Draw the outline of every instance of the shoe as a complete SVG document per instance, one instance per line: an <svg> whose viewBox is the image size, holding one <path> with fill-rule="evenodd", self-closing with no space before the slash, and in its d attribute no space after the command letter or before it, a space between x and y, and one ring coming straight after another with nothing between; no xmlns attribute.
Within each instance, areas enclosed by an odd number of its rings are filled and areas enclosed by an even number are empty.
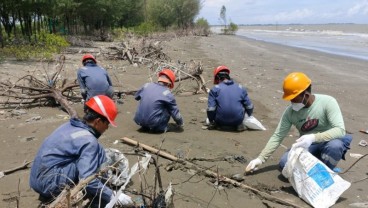
<svg viewBox="0 0 368 208"><path fill-rule="evenodd" d="M246 129L245 125L241 124L239 125L238 125L236 129L238 132L245 131L247 128Z"/></svg>

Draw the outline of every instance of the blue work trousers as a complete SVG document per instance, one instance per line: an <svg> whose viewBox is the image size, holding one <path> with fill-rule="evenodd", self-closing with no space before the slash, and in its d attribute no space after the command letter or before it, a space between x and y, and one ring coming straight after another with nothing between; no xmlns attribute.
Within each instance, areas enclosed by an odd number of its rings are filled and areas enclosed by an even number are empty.
<svg viewBox="0 0 368 208"><path fill-rule="evenodd" d="M318 143L314 143L309 147L308 151L332 170L335 168L340 160L343 159L345 160L345 154L350 148L350 144L352 140L352 135L348 134L341 138L331 140L327 142ZM287 162L288 156L290 149L288 149L281 158L279 163L279 167L281 171L282 170Z"/></svg>

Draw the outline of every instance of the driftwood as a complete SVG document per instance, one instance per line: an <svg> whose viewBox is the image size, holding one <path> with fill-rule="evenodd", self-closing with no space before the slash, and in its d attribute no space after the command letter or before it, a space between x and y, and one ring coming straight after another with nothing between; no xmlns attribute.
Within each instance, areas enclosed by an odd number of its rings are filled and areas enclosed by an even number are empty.
<svg viewBox="0 0 368 208"><path fill-rule="evenodd" d="M164 53L159 41L157 41L154 43L150 42L147 46L140 46L142 48L137 50L136 46L132 47L127 42L123 42L119 45L116 45L108 47L107 50L103 50L102 53L106 59L115 60L128 60L130 64L137 64L152 63L156 61L171 61L171 58L165 53ZM136 44L138 47L143 44ZM141 42L146 42L144 38Z"/></svg>
<svg viewBox="0 0 368 208"><path fill-rule="evenodd" d="M186 90L183 90L181 85L182 83L181 81L190 79L196 81L197 85L197 86L193 93L191 90L191 94L195 94L206 93L208 92L204 78L202 77L203 67L201 63L202 62L196 62L192 60L188 63L190 64L183 63L179 61L178 62L177 64L173 64L158 62L156 62L150 66L150 71L152 71L154 75L158 74L162 69L167 68L168 68L174 71L176 75L176 79L175 82L179 82L179 84L175 87L174 92L181 93Z"/></svg>
<svg viewBox="0 0 368 208"><path fill-rule="evenodd" d="M79 182L77 186L75 186L71 191L69 187L65 188L53 202L49 205L48 204L48 208L65 207L71 207L71 198L75 197L81 190L93 180L97 178L98 175L108 170L108 168L103 169L105 170L100 171L100 173L98 174L92 175L86 178Z"/></svg>
<svg viewBox="0 0 368 208"><path fill-rule="evenodd" d="M236 181L207 169L200 167L194 163L184 160L178 158L168 153L138 142L129 138L125 137L120 139L123 141L123 142L133 146L137 146L142 148L147 151L151 152L152 154L156 154L166 159L180 163L190 169L192 169L196 171L204 173L205 175L206 176L214 178L218 178L222 182L228 183L240 188L251 191L266 199L270 201L276 202L283 205L294 207L300 207L300 205L296 205L291 202L281 199L264 192L252 187Z"/></svg>
<svg viewBox="0 0 368 208"><path fill-rule="evenodd" d="M202 75L203 69L202 65L199 61L199 63L196 63L192 60L191 60L186 70L183 64L180 65L182 66L178 69L178 73L183 75L177 77L175 81L175 82L184 81L182 80L192 79L196 81L197 83L197 88L194 94L207 93L208 91L207 86L206 88L206 83Z"/></svg>
<svg viewBox="0 0 368 208"><path fill-rule="evenodd" d="M164 68L169 68L176 72L176 78L175 82L178 82L179 84L174 90L175 91L183 93L182 92L180 84L180 83L185 80L195 80L197 84L197 86L193 93L191 90L190 95L195 94L206 93L208 92L208 88L206 87L206 83L203 77L202 76L203 68L200 62L198 63L192 61L187 65L179 62L179 66L171 65L167 63L160 63L156 62L153 66L150 67L150 70L154 72L153 74L157 74L158 72ZM122 91L115 91L114 94L116 97L121 98L125 95L134 95L138 90L137 88L136 90Z"/></svg>
<svg viewBox="0 0 368 208"><path fill-rule="evenodd" d="M67 112L71 117L77 117L77 114L74 108L71 107L68 101L71 100L81 100L78 97L73 95L72 90L79 86L74 82L70 83L66 83L66 80L60 80L59 76L63 68L65 60L65 56L61 55L56 66L56 72L50 76L47 76L46 81L41 80L32 75L27 75L20 78L14 83L10 81L0 81L0 97L1 98L0 104L8 107L15 106L15 107L25 105L31 106L32 105L60 104Z"/></svg>
<svg viewBox="0 0 368 208"><path fill-rule="evenodd" d="M97 173L90 176L80 181L77 185L72 188L66 186L64 189L57 197L52 203L46 206L48 208L58 208L81 207L77 205L80 205L84 208L83 204L88 204L88 199L82 200L83 196L81 191L92 181L97 178L103 176L108 170L112 169L116 169L119 164L120 160L113 164L102 169ZM151 158L152 161L150 161L155 167L155 176L154 180L158 182L160 194L163 191L159 167L155 158ZM132 192L130 193L135 193L140 195L145 198L149 198L152 202L144 204L148 207L152 207L151 204L155 201L156 197L156 186L154 186L153 193L153 197L146 194L141 189L141 193ZM145 156L144 152L135 152L133 153L123 153L130 155ZM152 191L148 190L144 190L149 192L152 195ZM143 187L143 184L140 185ZM144 186L147 187L147 185Z"/></svg>
<svg viewBox="0 0 368 208"><path fill-rule="evenodd" d="M0 171L0 178L5 177L3 176L8 175L19 170L27 169L29 164L33 162L34 161L31 161L27 162L23 162L25 163L17 167L10 169L2 171Z"/></svg>
<svg viewBox="0 0 368 208"><path fill-rule="evenodd" d="M113 165L105 167L97 173L90 176L86 178L81 180L76 186L71 189L69 188L71 187L66 187L50 205L48 205L48 208L67 207L71 207L71 203L70 199L73 198L77 198L77 194L83 189L92 181L105 173L110 169L116 167L120 161L116 161Z"/></svg>

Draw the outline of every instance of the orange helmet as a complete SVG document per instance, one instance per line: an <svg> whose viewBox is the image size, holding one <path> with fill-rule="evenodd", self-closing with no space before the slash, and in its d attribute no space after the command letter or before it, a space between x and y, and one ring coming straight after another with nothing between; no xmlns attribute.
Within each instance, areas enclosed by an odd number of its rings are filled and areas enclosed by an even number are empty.
<svg viewBox="0 0 368 208"><path fill-rule="evenodd" d="M96 64L97 62L95 58L92 54L85 54L82 58L82 63L83 63L88 59L90 59L93 60Z"/></svg>
<svg viewBox="0 0 368 208"><path fill-rule="evenodd" d="M289 100L289 101L293 99L301 93L305 91L311 84L311 80L308 76L303 73L299 72L293 72L286 76L283 83L283 92L284 90L283 99L285 100Z"/></svg>
<svg viewBox="0 0 368 208"><path fill-rule="evenodd" d="M226 72L229 74L230 74L230 69L229 71L228 67L224 66L217 66L219 67L215 68L214 73L214 84L218 84L219 82L220 81L216 78L218 73L221 71Z"/></svg>
<svg viewBox="0 0 368 208"><path fill-rule="evenodd" d="M169 69L163 69L163 70L159 72L158 77L159 77L158 81L164 82L169 84L169 88L172 89L174 87L175 79L176 79L175 75L173 71ZM165 75L168 79L163 78L160 76Z"/></svg>
<svg viewBox="0 0 368 208"><path fill-rule="evenodd" d="M104 95L98 95L93 97L86 102L86 106L87 106L93 110L97 113L105 117L109 122L112 126L116 127L115 119L117 115L117 109L115 104L113 100L110 98Z"/></svg>

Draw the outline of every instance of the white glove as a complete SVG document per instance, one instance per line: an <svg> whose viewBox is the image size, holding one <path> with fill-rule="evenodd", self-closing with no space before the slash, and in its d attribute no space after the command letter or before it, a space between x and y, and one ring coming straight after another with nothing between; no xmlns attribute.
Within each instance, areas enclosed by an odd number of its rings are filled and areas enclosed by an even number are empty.
<svg viewBox="0 0 368 208"><path fill-rule="evenodd" d="M248 172L252 172L256 170L258 170L258 166L262 165L263 162L258 158L257 158L255 159L254 159L250 162L246 168L246 173Z"/></svg>
<svg viewBox="0 0 368 208"><path fill-rule="evenodd" d="M120 203L122 205L129 205L133 204L133 202L130 196L127 195L123 193L121 193L118 198L118 203ZM114 194L111 197L111 198L110 202L105 206L108 207L112 207L114 206L113 201L112 199L114 198L116 194L114 190Z"/></svg>
<svg viewBox="0 0 368 208"><path fill-rule="evenodd" d="M127 195L123 193L121 193L118 198L118 200L122 205L126 205L133 204L133 202L130 196Z"/></svg>
<svg viewBox="0 0 368 208"><path fill-rule="evenodd" d="M315 142L315 134L307 134L309 135L304 135L300 137L300 138L295 141L297 142L293 144L292 147L293 148L301 147L307 149L308 149L310 145L314 142Z"/></svg>

